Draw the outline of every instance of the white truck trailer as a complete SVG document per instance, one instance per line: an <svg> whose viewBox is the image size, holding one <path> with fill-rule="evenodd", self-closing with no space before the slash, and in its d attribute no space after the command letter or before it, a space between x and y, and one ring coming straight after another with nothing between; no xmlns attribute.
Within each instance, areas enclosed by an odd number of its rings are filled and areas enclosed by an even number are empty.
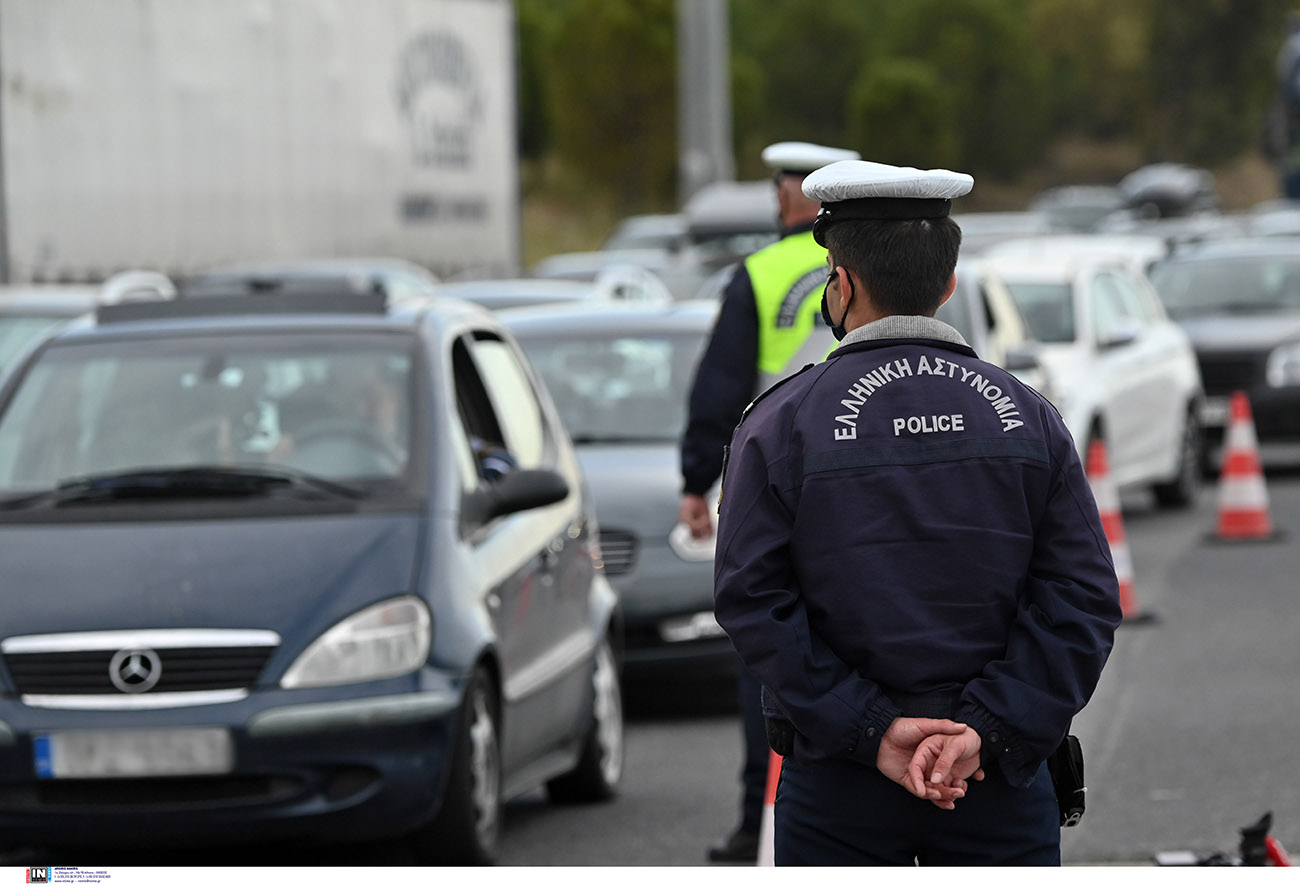
<svg viewBox="0 0 1300 884"><path fill-rule="evenodd" d="M411 260L443 276L465 271L512 273L520 265L520 221L516 125L516 27L512 0L0 0L0 282L96 281L124 268L146 268L177 276L219 263L268 259L390 256Z"/></svg>

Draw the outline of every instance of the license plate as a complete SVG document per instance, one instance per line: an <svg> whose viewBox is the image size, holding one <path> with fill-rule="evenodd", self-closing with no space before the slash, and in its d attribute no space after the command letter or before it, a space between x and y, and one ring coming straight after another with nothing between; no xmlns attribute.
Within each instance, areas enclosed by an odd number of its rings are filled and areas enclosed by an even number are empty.
<svg viewBox="0 0 1300 884"><path fill-rule="evenodd" d="M1229 411L1229 400L1224 397L1212 397L1206 399L1202 406L1201 413L1201 421L1204 426L1217 427L1226 425Z"/></svg>
<svg viewBox="0 0 1300 884"><path fill-rule="evenodd" d="M176 729L137 729L62 731L39 734L34 737L35 768L38 778L98 778L219 774L229 772L234 764L233 744L229 732L220 728L180 728Z"/></svg>

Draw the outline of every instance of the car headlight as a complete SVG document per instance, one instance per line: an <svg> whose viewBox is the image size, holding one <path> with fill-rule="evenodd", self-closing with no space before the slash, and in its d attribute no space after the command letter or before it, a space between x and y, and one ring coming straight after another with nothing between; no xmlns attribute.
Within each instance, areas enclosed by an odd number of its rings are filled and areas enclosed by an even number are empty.
<svg viewBox="0 0 1300 884"><path fill-rule="evenodd" d="M417 670L427 659L431 644L431 615L422 601L408 596L381 602L352 615L326 631L301 654L281 680L280 685L285 688L317 687L375 680L398 676Z"/></svg>
<svg viewBox="0 0 1300 884"><path fill-rule="evenodd" d="M671 531L668 538L670 548L682 559L689 562L712 561L715 556L717 529L717 521L716 517L719 501L720 489L716 486L707 496L709 514L715 530L708 537L700 540L693 537L688 526L682 522L678 522Z"/></svg>
<svg viewBox="0 0 1300 884"><path fill-rule="evenodd" d="M1266 380L1270 386L1277 387L1300 385L1300 343L1292 343L1277 347L1271 352L1266 365Z"/></svg>

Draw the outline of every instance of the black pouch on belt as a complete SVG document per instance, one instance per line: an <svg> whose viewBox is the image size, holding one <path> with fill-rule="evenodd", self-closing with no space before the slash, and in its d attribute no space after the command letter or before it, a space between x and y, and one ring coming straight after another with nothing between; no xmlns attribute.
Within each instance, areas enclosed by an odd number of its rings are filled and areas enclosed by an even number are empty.
<svg viewBox="0 0 1300 884"><path fill-rule="evenodd" d="M1073 735L1067 735L1062 741L1047 762L1049 771L1056 793L1060 814L1060 826L1067 827L1078 825L1085 810L1085 798L1084 765L1080 741Z"/></svg>

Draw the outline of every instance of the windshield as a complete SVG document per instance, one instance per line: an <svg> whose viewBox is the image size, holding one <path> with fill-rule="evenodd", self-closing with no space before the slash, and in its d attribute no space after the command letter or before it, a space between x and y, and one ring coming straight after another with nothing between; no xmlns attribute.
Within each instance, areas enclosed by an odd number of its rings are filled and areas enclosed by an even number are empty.
<svg viewBox="0 0 1300 884"><path fill-rule="evenodd" d="M49 347L25 375L0 417L0 494L45 490L92 476L129 472L220 467L279 467L323 479L389 479L405 472L410 448L411 353L408 341L380 335L268 335L264 336L176 338L164 341L79 344Z"/></svg>
<svg viewBox="0 0 1300 884"><path fill-rule="evenodd" d="M677 441L684 428L689 387L705 340L705 333L692 334L554 339L520 337L520 341L548 388L564 423L575 443L610 442Z"/></svg>
<svg viewBox="0 0 1300 884"><path fill-rule="evenodd" d="M1211 261L1176 262L1159 265L1152 271L1152 281L1169 315L1176 319L1226 312L1251 313L1300 312L1300 256L1273 256Z"/></svg>
<svg viewBox="0 0 1300 884"><path fill-rule="evenodd" d="M1072 287L1068 284L1015 282L1007 282L1007 287L1020 310L1034 338L1043 343L1066 343L1074 341L1076 336Z"/></svg>
<svg viewBox="0 0 1300 884"><path fill-rule="evenodd" d="M69 320L67 316L14 315L0 316L0 370L7 368L26 347L43 335Z"/></svg>

